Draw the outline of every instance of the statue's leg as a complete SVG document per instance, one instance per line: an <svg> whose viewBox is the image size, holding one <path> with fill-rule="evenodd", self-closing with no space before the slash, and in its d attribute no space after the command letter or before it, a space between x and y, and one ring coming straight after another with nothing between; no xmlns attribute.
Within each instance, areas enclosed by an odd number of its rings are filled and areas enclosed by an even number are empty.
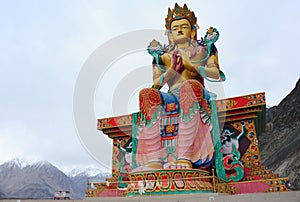
<svg viewBox="0 0 300 202"><path fill-rule="evenodd" d="M179 124L178 139L178 144L176 150L178 157L180 163L186 163L190 162L200 164L212 160L214 150L211 136L210 131L209 123L203 122L201 115L204 109L201 105L205 102L203 94L203 87L198 81L194 80L185 81L180 90L180 95L181 121ZM191 163L187 165L191 168Z"/></svg>
<svg viewBox="0 0 300 202"><path fill-rule="evenodd" d="M142 89L139 94L139 100L140 110L141 114L145 117L146 121L147 122L152 121L152 122L156 121L158 109L159 111L162 104L162 102L159 90L152 88L144 88L146 89Z"/></svg>
<svg viewBox="0 0 300 202"><path fill-rule="evenodd" d="M154 169L158 169L162 168L162 164L160 159L162 155L161 139L160 126L159 122L160 118L158 114L157 114L160 109L162 103L159 91L156 89L151 88L147 88L140 91L139 97L140 101L140 108L141 116L143 116L145 120L145 125L141 127L138 138L138 145L137 152L136 156L137 162L141 167L145 167L145 169L153 168Z"/></svg>
<svg viewBox="0 0 300 202"><path fill-rule="evenodd" d="M143 126L141 129L140 134L138 138L138 146L136 156L137 161L140 166L145 167L155 168L159 169L162 168L162 163L160 159L163 155L162 153L161 142L160 130L159 123L157 122L150 127Z"/></svg>

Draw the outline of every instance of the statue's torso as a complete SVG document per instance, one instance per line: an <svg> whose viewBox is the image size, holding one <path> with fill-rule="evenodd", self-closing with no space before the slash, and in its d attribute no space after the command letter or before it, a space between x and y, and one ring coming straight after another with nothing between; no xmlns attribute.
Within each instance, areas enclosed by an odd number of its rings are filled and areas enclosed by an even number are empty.
<svg viewBox="0 0 300 202"><path fill-rule="evenodd" d="M183 59L185 60L189 60L191 64L195 64L198 66L205 65L205 63L204 62L198 63L196 63L202 60L206 57L206 49L202 47L198 46L199 47L189 47L185 49L179 49ZM179 73L172 79L167 82L170 89L174 88L181 84L184 81L192 79L197 80L202 83L202 78L199 73L194 71L194 72L189 70L185 68L179 75ZM172 56L174 52L174 50L166 53L162 56L163 62L166 68L170 68L173 69L172 64Z"/></svg>

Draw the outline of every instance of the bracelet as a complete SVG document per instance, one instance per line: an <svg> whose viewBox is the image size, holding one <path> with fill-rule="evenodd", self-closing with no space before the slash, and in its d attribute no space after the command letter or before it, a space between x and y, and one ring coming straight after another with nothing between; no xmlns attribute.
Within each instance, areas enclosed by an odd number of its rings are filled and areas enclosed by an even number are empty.
<svg viewBox="0 0 300 202"><path fill-rule="evenodd" d="M199 69L200 74L203 78L207 78L205 71L205 67L204 66L200 66Z"/></svg>
<svg viewBox="0 0 300 202"><path fill-rule="evenodd" d="M161 87L164 79L164 74L161 74L160 78L160 82L159 84Z"/></svg>

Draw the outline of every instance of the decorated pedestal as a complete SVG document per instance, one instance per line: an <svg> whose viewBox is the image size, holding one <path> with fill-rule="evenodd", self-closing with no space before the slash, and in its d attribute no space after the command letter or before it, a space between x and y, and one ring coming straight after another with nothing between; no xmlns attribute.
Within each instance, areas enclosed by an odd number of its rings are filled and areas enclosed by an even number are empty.
<svg viewBox="0 0 300 202"><path fill-rule="evenodd" d="M210 176L209 172L201 170L195 169L165 169L161 170L144 171L132 172L130 174L130 182L127 191L127 196L139 195L144 194L144 195L167 194L175 194L198 193L205 193L214 192L213 177Z"/></svg>
<svg viewBox="0 0 300 202"><path fill-rule="evenodd" d="M159 194L191 194L207 192L213 192L233 194L265 192L288 191L289 184L287 178L281 178L264 167L261 162L258 144L258 136L265 130L265 116L266 102L264 93L257 93L255 94L247 95L219 100L216 101L216 105L221 134L220 135L222 146L216 147L215 153L221 152L222 156L221 160L216 159L210 170L190 169L169 166L165 169L142 171L132 171L132 167L129 156L132 152L132 145L135 140L132 136L133 119L139 118L132 115L126 115L122 116L98 119L98 129L113 140L112 165L112 178L108 179L108 183L97 184L96 189L87 189L87 197L96 197L110 195L107 193L114 193L118 196L142 194L148 195ZM239 159L236 156L226 154L228 148L238 148ZM225 169L224 173L217 172L218 167L217 163L222 163ZM232 162L234 158L239 160L238 167L239 171L233 166ZM234 180L238 172L243 174L239 180ZM217 176L222 174L226 176Z"/></svg>

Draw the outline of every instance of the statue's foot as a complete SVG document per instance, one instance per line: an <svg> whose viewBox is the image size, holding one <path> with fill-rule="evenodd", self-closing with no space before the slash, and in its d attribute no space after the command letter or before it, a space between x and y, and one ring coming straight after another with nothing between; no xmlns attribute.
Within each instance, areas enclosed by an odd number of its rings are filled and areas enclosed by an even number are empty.
<svg viewBox="0 0 300 202"><path fill-rule="evenodd" d="M155 170L164 168L163 167L162 164L162 162L156 161L154 162L150 162L145 165L145 167Z"/></svg>
<svg viewBox="0 0 300 202"><path fill-rule="evenodd" d="M156 162L150 162L142 166L138 167L133 170L133 172L139 171L154 170L158 170L163 169L162 163L158 161Z"/></svg>
<svg viewBox="0 0 300 202"><path fill-rule="evenodd" d="M175 162L177 170L178 168L187 169L192 169L192 163L188 160L184 159L180 159Z"/></svg>

